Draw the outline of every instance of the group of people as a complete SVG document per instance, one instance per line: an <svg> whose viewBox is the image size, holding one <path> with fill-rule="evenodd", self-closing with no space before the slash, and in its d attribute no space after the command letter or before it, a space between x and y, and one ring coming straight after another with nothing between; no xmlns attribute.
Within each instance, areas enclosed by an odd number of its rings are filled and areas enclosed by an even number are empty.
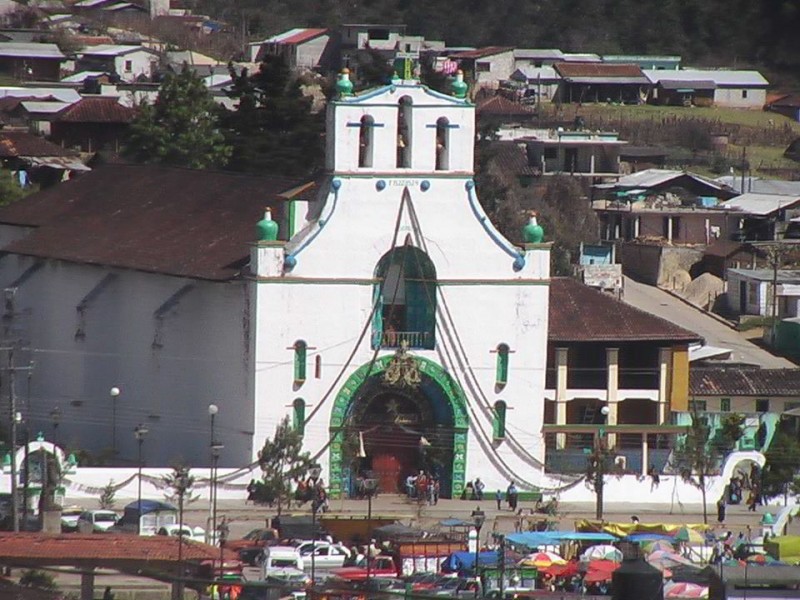
<svg viewBox="0 0 800 600"><path fill-rule="evenodd" d="M420 503L426 502L430 505L434 505L438 504L440 492L440 482L438 478L431 474L426 473L424 470L420 470L418 474L412 474L407 477L405 483L407 496L412 499L416 499Z"/></svg>
<svg viewBox="0 0 800 600"><path fill-rule="evenodd" d="M462 500L482 501L484 498L485 485L479 477L473 481L467 482L461 496ZM518 490L514 481L511 481L505 492L505 499L511 511L516 511L518 503ZM502 510L503 492L498 488L494 494L497 510Z"/></svg>
<svg viewBox="0 0 800 600"><path fill-rule="evenodd" d="M749 511L755 512L758 505L764 505L762 490L761 471L760 466L754 463L751 468L749 473L739 473L731 477L722 496L717 503L717 517L720 524L724 523L726 515L726 504L736 505L745 502Z"/></svg>

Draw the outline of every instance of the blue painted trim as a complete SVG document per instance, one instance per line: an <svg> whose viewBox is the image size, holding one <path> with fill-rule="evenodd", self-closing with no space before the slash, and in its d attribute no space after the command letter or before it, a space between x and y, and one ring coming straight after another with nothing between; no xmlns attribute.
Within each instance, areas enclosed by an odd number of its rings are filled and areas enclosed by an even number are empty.
<svg viewBox="0 0 800 600"><path fill-rule="evenodd" d="M456 124L448 124L444 126L444 127L448 129L455 129L460 128L460 125ZM438 124L426 124L426 128L438 128Z"/></svg>
<svg viewBox="0 0 800 600"><path fill-rule="evenodd" d="M522 270L526 263L524 254L507 240L496 230L488 217L483 210L475 193L475 185L473 180L468 180L465 185L471 209L475 217L481 224L486 232L495 244L507 254L514 259L512 267L516 271Z"/></svg>
<svg viewBox="0 0 800 600"><path fill-rule="evenodd" d="M361 125L372 128L378 128L386 126L382 123L373 123L369 124L367 123L353 122L349 122L345 125L348 127L352 127L359 128L363 126Z"/></svg>
<svg viewBox="0 0 800 600"><path fill-rule="evenodd" d="M302 242L299 247L289 254L284 257L284 266L285 270L290 271L297 265L297 257L305 248L309 246L322 231L327 223L333 215L338 203L338 196L342 183L341 179L336 178L331 182L331 187L333 191L333 201L329 212L324 216L320 216L317 222L317 229Z"/></svg>

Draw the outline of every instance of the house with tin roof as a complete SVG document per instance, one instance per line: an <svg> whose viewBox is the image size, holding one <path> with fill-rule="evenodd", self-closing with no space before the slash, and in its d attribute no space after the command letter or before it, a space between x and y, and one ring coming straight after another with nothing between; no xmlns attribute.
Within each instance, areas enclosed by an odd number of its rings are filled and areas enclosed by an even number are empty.
<svg viewBox="0 0 800 600"><path fill-rule="evenodd" d="M756 70L714 70L692 69L669 70L647 69L643 72L652 85L651 102L664 104L674 102L677 97L691 98L696 103L705 104L709 102L714 105L729 107L762 109L765 104L768 81Z"/></svg>
<svg viewBox="0 0 800 600"><path fill-rule="evenodd" d="M251 62L262 62L266 56L279 56L292 71L320 69L325 72L335 67L336 63L335 50L335 39L331 30L324 28L294 28L287 31L277 34L266 39L248 44Z"/></svg>
<svg viewBox="0 0 800 600"><path fill-rule="evenodd" d="M571 62L555 63L554 68L561 78L561 82L558 97L563 102L611 102L633 104L644 103L651 84L639 66L634 64L618 64Z"/></svg>
<svg viewBox="0 0 800 600"><path fill-rule="evenodd" d="M80 53L76 62L76 71L100 71L117 74L123 82L133 82L141 79L150 80L159 61L159 55L156 51L142 46L128 45L110 45L105 44L86 48Z"/></svg>
<svg viewBox="0 0 800 600"><path fill-rule="evenodd" d="M800 122L800 94L794 94L790 95L785 95L767 104L766 109L783 115L795 121Z"/></svg>
<svg viewBox="0 0 800 600"><path fill-rule="evenodd" d="M0 72L20 81L59 81L61 65L66 58L56 44L46 43L0 42Z"/></svg>
<svg viewBox="0 0 800 600"><path fill-rule="evenodd" d="M742 241L771 241L781 239L800 239L800 194L779 194L748 192L723 202L720 207L739 217L739 224L737 238Z"/></svg>

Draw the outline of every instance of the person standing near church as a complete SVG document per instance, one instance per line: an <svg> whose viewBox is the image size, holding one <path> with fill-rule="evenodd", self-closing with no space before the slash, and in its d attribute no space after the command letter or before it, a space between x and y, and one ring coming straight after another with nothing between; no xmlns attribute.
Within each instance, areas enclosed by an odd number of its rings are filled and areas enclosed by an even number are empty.
<svg viewBox="0 0 800 600"><path fill-rule="evenodd" d="M507 502L509 506L512 511L516 511L517 505L518 496L518 492L514 481L512 480L509 485L506 491Z"/></svg>

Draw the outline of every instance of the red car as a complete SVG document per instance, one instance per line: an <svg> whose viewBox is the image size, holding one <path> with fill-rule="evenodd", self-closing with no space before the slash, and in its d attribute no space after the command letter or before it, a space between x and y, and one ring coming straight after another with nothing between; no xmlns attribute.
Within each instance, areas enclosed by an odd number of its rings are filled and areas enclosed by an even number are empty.
<svg viewBox="0 0 800 600"><path fill-rule="evenodd" d="M398 570L391 556L378 556L371 561L369 574L370 578L394 578L398 577ZM340 579L351 582L365 581L367 578L367 572L366 563L362 561L359 565L332 569L330 573Z"/></svg>
<svg viewBox="0 0 800 600"><path fill-rule="evenodd" d="M237 552L241 560L246 563L255 566L265 547L276 540L275 530L264 528L252 530L241 539L229 541L225 544L225 548Z"/></svg>

